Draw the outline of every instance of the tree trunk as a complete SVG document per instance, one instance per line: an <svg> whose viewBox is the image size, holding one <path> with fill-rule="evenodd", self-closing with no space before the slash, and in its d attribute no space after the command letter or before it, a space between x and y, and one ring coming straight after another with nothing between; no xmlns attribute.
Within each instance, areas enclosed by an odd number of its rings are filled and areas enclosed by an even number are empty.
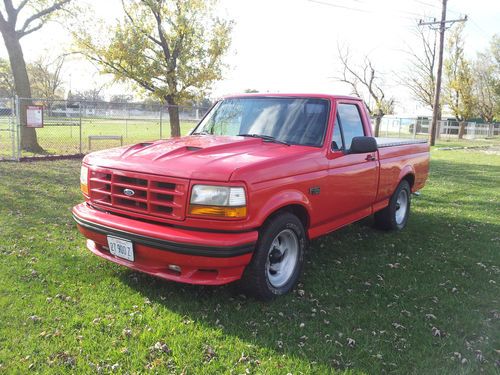
<svg viewBox="0 0 500 375"><path fill-rule="evenodd" d="M459 139L463 139L465 133L465 129L466 121L461 121L459 124L459 130L458 137Z"/></svg>
<svg viewBox="0 0 500 375"><path fill-rule="evenodd" d="M436 127L435 132L436 130L435 139L440 139L440 133L441 135L440 128L440 124L442 113L442 109L440 104L438 107L437 116Z"/></svg>
<svg viewBox="0 0 500 375"><path fill-rule="evenodd" d="M31 93L30 84L22 49L20 42L14 30L3 29L1 30L5 45L9 56L10 64L14 80L14 85L17 96L25 99L20 101L19 106L19 116L21 128L21 148L24 150L37 153L43 152L43 150L38 143L35 128L27 128L26 107L30 104L30 100L25 100L31 98Z"/></svg>
<svg viewBox="0 0 500 375"><path fill-rule="evenodd" d="M169 119L170 123L171 137L180 137L181 135L180 123L179 116L179 110L178 105L176 105L175 101L172 97L167 97L166 100L168 105Z"/></svg>
<svg viewBox="0 0 500 375"><path fill-rule="evenodd" d="M374 136L377 137L379 136L380 128L382 117L382 116L377 115L375 118L375 123Z"/></svg>

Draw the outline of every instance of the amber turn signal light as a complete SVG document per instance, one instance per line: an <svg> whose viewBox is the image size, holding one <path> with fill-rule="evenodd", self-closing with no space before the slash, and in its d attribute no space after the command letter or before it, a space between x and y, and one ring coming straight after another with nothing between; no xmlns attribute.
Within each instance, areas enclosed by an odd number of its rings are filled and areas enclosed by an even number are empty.
<svg viewBox="0 0 500 375"><path fill-rule="evenodd" d="M88 185L81 183L80 186L82 193L86 195L89 195L88 186Z"/></svg>
<svg viewBox="0 0 500 375"><path fill-rule="evenodd" d="M212 216L230 218L242 218L246 217L246 206L235 207L219 206L189 205L189 215L208 216Z"/></svg>

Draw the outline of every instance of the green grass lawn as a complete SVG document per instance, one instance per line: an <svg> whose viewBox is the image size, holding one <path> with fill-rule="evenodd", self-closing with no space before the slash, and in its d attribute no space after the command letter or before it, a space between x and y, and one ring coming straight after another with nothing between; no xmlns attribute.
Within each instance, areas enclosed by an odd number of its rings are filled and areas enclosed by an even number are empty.
<svg viewBox="0 0 500 375"><path fill-rule="evenodd" d="M92 372L206 374L231 373L287 374L314 373L379 373L423 374L500 373L500 156L477 151L441 151L433 150L430 181L419 197L414 198L408 227L403 232L387 233L373 229L371 218L350 226L312 243L301 284L295 292L271 303L263 303L233 294L230 287L194 287L164 281L140 274L93 256L87 249L71 218L70 207L82 200L78 188L79 161L42 161L30 163L0 163L0 373L26 373L30 370L41 373Z"/></svg>

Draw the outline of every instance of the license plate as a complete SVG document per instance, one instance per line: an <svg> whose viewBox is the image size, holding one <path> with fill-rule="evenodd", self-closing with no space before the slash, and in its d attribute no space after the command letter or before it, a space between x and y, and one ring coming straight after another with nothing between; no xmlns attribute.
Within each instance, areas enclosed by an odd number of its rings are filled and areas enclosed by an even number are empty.
<svg viewBox="0 0 500 375"><path fill-rule="evenodd" d="M111 236L107 236L108 245L111 253L116 256L130 261L134 261L134 254L133 245L132 241Z"/></svg>

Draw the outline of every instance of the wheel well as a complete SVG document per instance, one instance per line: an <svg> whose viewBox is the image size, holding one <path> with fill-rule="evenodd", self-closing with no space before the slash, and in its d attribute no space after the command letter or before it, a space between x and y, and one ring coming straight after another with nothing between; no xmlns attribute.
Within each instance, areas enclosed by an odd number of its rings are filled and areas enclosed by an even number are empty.
<svg viewBox="0 0 500 375"><path fill-rule="evenodd" d="M405 175L402 180L406 180L409 184L411 189L413 186L415 181L415 177L414 175L410 173L410 174Z"/></svg>
<svg viewBox="0 0 500 375"><path fill-rule="evenodd" d="M289 212L297 216L302 223L306 231L309 226L310 220L309 215L306 209L302 206L298 204L291 204L293 205L289 205L282 207L271 214L266 221L270 219L272 217L281 212Z"/></svg>

